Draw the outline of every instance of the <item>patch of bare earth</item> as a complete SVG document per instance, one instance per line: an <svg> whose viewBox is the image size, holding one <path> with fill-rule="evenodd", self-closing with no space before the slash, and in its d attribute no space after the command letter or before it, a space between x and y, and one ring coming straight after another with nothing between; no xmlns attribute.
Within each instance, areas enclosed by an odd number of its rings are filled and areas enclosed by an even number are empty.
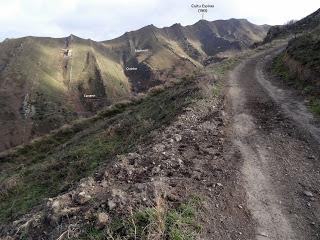
<svg viewBox="0 0 320 240"><path fill-rule="evenodd" d="M279 46L251 57L240 64L230 75L228 98L231 103L232 124L229 135L235 149L240 152L243 163L242 167L243 181L247 194L248 206L257 225L255 233L255 239L291 240L296 239L320 239L320 205L319 198L320 188L319 141L318 128L310 119L311 117L307 110L299 100L299 98L288 92L278 88L269 81L269 77L264 68L271 61L266 61L276 55L283 46Z"/></svg>

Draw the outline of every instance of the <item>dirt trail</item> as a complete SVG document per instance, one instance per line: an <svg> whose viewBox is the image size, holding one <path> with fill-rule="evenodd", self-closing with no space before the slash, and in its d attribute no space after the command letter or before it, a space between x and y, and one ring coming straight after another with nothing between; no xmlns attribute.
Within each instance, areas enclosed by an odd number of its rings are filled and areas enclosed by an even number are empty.
<svg viewBox="0 0 320 240"><path fill-rule="evenodd" d="M268 77L264 67L269 64L271 60L284 46L278 46L255 55L249 58L236 67L230 75L227 98L231 103L230 112L232 121L229 133L229 138L235 148L240 152L243 163L242 167L243 181L247 194L247 204L257 225L255 239L261 240L266 239L282 240L297 239L320 239L320 207L319 203L320 183L319 148L320 128L316 126L306 107L288 90L279 89Z"/></svg>

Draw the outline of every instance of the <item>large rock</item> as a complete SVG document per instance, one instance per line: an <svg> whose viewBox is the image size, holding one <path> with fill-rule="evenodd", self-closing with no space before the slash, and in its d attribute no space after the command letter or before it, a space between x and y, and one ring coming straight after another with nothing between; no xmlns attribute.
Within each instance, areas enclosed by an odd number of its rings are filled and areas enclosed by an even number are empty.
<svg viewBox="0 0 320 240"><path fill-rule="evenodd" d="M80 192L80 193L76 195L75 202L76 202L81 205L83 205L90 201L92 197L84 191Z"/></svg>

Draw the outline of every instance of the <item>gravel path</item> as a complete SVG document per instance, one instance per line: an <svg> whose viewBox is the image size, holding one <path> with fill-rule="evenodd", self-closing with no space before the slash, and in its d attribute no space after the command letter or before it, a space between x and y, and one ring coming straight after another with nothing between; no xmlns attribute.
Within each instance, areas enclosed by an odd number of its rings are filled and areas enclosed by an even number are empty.
<svg viewBox="0 0 320 240"><path fill-rule="evenodd" d="M242 160L242 179L247 195L247 204L257 225L255 239L275 239L279 240L300 239L320 239L320 207L319 200L320 186L319 145L320 129L315 124L312 116L304 105L292 91L278 88L273 79L269 77L265 69L272 59L284 46L277 46L257 54L247 59L237 66L230 74L228 88L227 99L231 104L229 113L231 117L231 125L228 136L234 148L240 151Z"/></svg>

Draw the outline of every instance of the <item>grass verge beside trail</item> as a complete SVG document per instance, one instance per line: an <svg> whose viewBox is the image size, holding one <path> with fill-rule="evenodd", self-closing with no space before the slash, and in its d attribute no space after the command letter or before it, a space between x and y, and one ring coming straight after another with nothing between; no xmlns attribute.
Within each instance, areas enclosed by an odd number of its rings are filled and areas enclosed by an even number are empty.
<svg viewBox="0 0 320 240"><path fill-rule="evenodd" d="M279 55L273 60L271 68L273 73L278 77L283 80L286 84L298 90L306 97L310 111L319 117L320 115L320 102L319 91L318 93L315 86L314 86L310 83L303 81L299 80L298 78L291 75L288 67L286 67L283 61L284 54L282 53Z"/></svg>

